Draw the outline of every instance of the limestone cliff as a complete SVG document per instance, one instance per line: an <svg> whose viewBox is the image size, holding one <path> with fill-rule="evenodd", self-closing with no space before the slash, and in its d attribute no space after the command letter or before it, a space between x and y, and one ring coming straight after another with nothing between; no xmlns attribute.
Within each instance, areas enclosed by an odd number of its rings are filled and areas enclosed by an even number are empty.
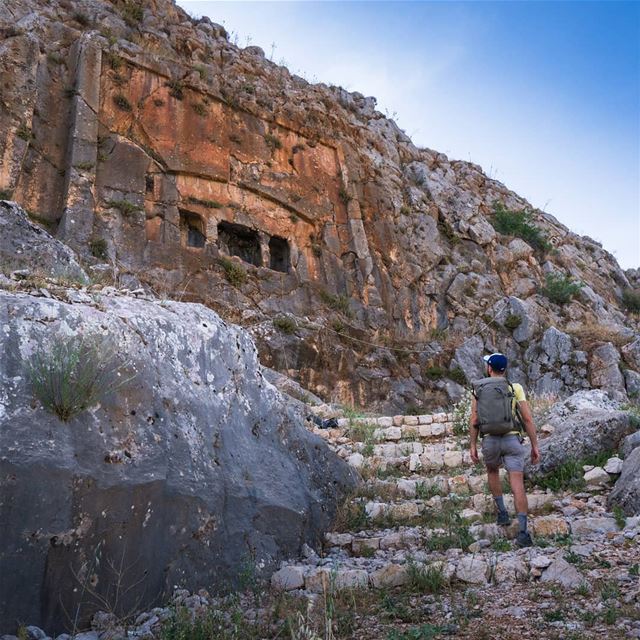
<svg viewBox="0 0 640 640"><path fill-rule="evenodd" d="M460 393L460 382L479 374L478 357L485 350L501 349L514 359L513 375L538 391L563 392L593 385L619 392L640 391L640 379L631 361L621 361L618 348L637 333L637 320L626 315L620 303L623 291L636 285L596 241L573 234L549 214L532 210L531 221L549 244L542 247L497 232L492 224L495 202L512 211L531 209L526 201L471 163L451 160L436 151L417 148L398 126L375 109L375 99L322 84L311 84L268 60L258 47L239 48L230 43L223 28L205 19L196 22L168 0L51 0L21 0L0 5L0 163L0 188L90 262L109 261L159 292L201 302L249 328L257 338L263 362L286 373L326 399L394 409L446 403ZM567 274L584 285L572 301L560 306L540 294L548 273Z"/></svg>

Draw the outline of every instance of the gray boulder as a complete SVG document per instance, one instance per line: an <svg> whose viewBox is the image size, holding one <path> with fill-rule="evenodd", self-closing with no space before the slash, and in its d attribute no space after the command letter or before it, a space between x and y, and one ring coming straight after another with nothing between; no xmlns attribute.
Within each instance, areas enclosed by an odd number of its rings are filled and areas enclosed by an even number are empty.
<svg viewBox="0 0 640 640"><path fill-rule="evenodd" d="M3 271L12 272L26 269L33 275L76 281L84 283L88 282L87 275L77 261L74 252L67 246L54 238L41 227L31 222L24 211L15 202L0 201L0 263Z"/></svg>
<svg viewBox="0 0 640 640"><path fill-rule="evenodd" d="M551 409L547 422L555 428L552 435L540 442L541 462L535 466L528 462L524 472L527 476L534 479L544 476L569 460L579 460L606 451L616 451L624 437L634 430L628 413L619 410L619 405L613 401L601 390L590 390L577 392Z"/></svg>
<svg viewBox="0 0 640 640"><path fill-rule="evenodd" d="M620 354L612 343L606 343L593 350L589 366L589 370L591 382L594 387L620 392L625 392L625 387L624 378L620 368Z"/></svg>
<svg viewBox="0 0 640 640"><path fill-rule="evenodd" d="M623 457L627 458L633 450L640 446L640 431L636 431L630 435L625 438L621 447L620 451Z"/></svg>
<svg viewBox="0 0 640 640"><path fill-rule="evenodd" d="M627 516L634 516L640 514L640 447L636 447L625 460L622 468L622 472L613 489L609 496L609 506L620 506Z"/></svg>
<svg viewBox="0 0 640 640"><path fill-rule="evenodd" d="M0 291L0 460L0 522L3 526L0 553L0 629L12 631L16 620L27 620L46 629L60 630L69 623L65 612L80 610L79 625L85 625L105 600L114 603L113 585L121 581L118 616L134 607L149 607L168 596L176 585L194 591L203 587L219 592L235 584L239 574L249 568L267 576L282 559L297 555L305 543L317 547L332 520L338 500L356 483L352 471L319 439L304 428L296 412L264 377L253 341L243 329L223 322L215 312L201 305L95 294L92 302L69 303ZM63 422L34 399L25 368L39 349L49 350L69 335L105 337L116 350L122 386L103 395L99 403Z"/></svg>

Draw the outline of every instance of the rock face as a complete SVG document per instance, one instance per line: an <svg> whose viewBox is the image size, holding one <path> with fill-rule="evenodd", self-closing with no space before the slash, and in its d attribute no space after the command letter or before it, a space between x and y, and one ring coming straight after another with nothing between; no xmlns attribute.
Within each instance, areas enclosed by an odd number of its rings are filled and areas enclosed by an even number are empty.
<svg viewBox="0 0 640 640"><path fill-rule="evenodd" d="M514 212L531 208L527 202L469 162L453 161L437 151L417 148L398 126L375 109L375 99L322 84L312 85L272 62L256 47L239 48L230 43L223 28L205 18L195 22L169 0L107 1L18 0L0 5L0 74L4 94L0 106L0 191L16 200L89 261L116 261L120 270L136 274L162 294L178 294L214 307L227 319L251 325L264 363L294 378L322 398L388 410L442 404L460 395L460 373L452 355L467 376L474 370L468 356L500 348L515 361L514 378L539 391L570 392L587 386L588 354L579 331L596 326L591 334L631 341L638 324L621 310L621 294L633 284L598 242L574 235L550 215L532 210L532 222L555 249L546 253L519 238L498 233L492 225L495 200ZM547 273L565 273L585 284L575 301L560 307L541 295ZM615 369L615 354L606 352L606 376L593 367L595 384L620 389L638 384L633 376L622 382ZM284 313L301 321L290 334L274 329L273 318ZM472 332L480 343L467 350L459 343ZM561 335L549 335L540 349L543 332L554 326ZM411 352L389 350L389 346L414 348Z"/></svg>
<svg viewBox="0 0 640 640"><path fill-rule="evenodd" d="M613 489L609 497L609 503L612 505L617 505L621 507L626 515L631 516L640 514L640 447L636 447L630 453L623 463L622 472Z"/></svg>
<svg viewBox="0 0 640 640"><path fill-rule="evenodd" d="M44 275L60 279L78 281L84 283L88 281L87 275L79 264L73 251L63 243L54 239L41 227L30 221L24 211L14 203L0 200L0 264L3 271L9 272L18 271L36 277Z"/></svg>
<svg viewBox="0 0 640 640"><path fill-rule="evenodd" d="M555 406L551 410L548 422L554 429L552 434L540 442L541 460L540 464L534 467L528 461L525 470L526 475L534 479L547 474L569 460L580 460L598 453L617 450L625 437L634 430L629 414L621 410L603 391L596 390L578 392Z"/></svg>
<svg viewBox="0 0 640 640"><path fill-rule="evenodd" d="M112 601L117 580L123 582L118 606L123 610L154 605L177 585L221 589L234 584L239 572L251 566L259 573L275 568L281 559L298 554L303 544L317 545L332 518L338 498L355 483L352 473L319 438L306 431L300 418L262 374L255 345L244 329L223 322L216 313L200 305L137 299L133 297L84 293L76 304L0 290L0 496L0 612L0 629L10 629L17 620L28 620L52 630L70 624L64 612L79 610L83 622L93 613L99 596ZM47 351L70 335L101 337L116 349L121 386L105 395L101 402L64 423L34 400L25 369L40 349Z"/></svg>

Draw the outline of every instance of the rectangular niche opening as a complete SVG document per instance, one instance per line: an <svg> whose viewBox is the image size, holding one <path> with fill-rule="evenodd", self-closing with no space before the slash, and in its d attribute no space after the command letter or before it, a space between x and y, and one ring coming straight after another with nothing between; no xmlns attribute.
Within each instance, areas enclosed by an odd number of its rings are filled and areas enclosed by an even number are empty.
<svg viewBox="0 0 640 640"><path fill-rule="evenodd" d="M218 247L231 256L236 256L240 258L244 261L258 267L262 266L262 260L258 233L254 230L242 225L222 221L218 225Z"/></svg>
<svg viewBox="0 0 640 640"><path fill-rule="evenodd" d="M269 241L270 263L270 269L278 271L288 273L290 265L290 253L289 244L286 239L276 236L272 236Z"/></svg>
<svg viewBox="0 0 640 640"><path fill-rule="evenodd" d="M206 240L204 221L200 216L192 212L180 210L180 226L181 238L184 245L195 248L204 248Z"/></svg>

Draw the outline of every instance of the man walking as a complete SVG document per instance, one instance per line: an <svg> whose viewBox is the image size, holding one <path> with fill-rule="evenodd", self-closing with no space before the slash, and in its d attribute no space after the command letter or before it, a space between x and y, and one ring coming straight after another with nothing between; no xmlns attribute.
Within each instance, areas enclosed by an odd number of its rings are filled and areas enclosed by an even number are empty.
<svg viewBox="0 0 640 640"><path fill-rule="evenodd" d="M488 477L488 484L498 510L497 521L498 525L510 525L511 519L505 506L499 474L499 466L503 464L508 473L519 524L519 532L515 543L522 547L533 545L527 526L528 505L524 485L525 449L523 445L523 436L518 418L520 417L531 443L531 462L536 465L540 459L536 431L531 412L521 385L506 380L507 358L501 352L484 357L487 376L473 384L473 396L470 420L470 455L474 464L479 461L477 446L478 435L482 438L482 451Z"/></svg>

